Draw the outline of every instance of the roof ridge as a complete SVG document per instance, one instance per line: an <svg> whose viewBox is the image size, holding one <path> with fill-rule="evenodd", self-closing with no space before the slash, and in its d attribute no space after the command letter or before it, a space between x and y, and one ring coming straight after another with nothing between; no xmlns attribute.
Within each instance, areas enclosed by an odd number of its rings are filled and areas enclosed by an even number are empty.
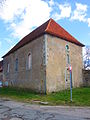
<svg viewBox="0 0 90 120"><path fill-rule="evenodd" d="M45 30L45 33L47 31L49 27L51 22L53 19L51 17L48 21L48 24Z"/></svg>
<svg viewBox="0 0 90 120"><path fill-rule="evenodd" d="M82 47L85 46L81 43L75 38L66 30L55 21L51 18L50 19L35 29L30 33L21 39L8 53L3 56L3 58L11 53L12 53L21 47L22 47L30 42L34 40L42 35L44 35L46 32L46 34L50 34L57 37L62 38L62 39L78 45Z"/></svg>
<svg viewBox="0 0 90 120"><path fill-rule="evenodd" d="M47 29L44 31L47 33L54 35L58 37L62 37L61 38L70 42L74 43L83 47L84 45L78 41L75 37L74 38L72 34L71 34L60 25L55 21L51 18L49 21ZM50 23L51 23L51 24L50 25ZM55 28L55 26L56 26L56 27Z"/></svg>

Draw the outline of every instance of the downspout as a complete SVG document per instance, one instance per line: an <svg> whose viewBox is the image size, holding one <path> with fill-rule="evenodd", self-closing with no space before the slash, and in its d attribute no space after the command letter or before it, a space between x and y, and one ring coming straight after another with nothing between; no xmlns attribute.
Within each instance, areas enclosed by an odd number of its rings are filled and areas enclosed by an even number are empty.
<svg viewBox="0 0 90 120"><path fill-rule="evenodd" d="M47 63L47 34L44 34L44 38L43 43L44 41L43 50L43 59L44 71L45 75L44 73L44 93L46 94L47 93L47 89L46 86L47 88L46 83L46 75Z"/></svg>

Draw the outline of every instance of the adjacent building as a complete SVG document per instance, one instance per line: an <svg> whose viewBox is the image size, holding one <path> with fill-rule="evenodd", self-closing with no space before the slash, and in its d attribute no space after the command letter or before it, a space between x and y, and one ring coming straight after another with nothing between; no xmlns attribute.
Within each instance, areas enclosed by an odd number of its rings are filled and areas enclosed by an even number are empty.
<svg viewBox="0 0 90 120"><path fill-rule="evenodd" d="M3 61L0 61L0 83L4 82L3 81Z"/></svg>
<svg viewBox="0 0 90 120"><path fill-rule="evenodd" d="M82 85L82 70L83 66L82 55L82 48L84 45L77 40L71 35L63 28L52 19L49 19L49 20L37 28L25 37L10 50L7 54L3 56L3 67L4 81L8 81L8 85L11 86L23 88L27 88L33 90L37 92L44 93L59 91L70 87L70 81L68 68L71 64L72 68L72 81L73 87L78 87Z"/></svg>

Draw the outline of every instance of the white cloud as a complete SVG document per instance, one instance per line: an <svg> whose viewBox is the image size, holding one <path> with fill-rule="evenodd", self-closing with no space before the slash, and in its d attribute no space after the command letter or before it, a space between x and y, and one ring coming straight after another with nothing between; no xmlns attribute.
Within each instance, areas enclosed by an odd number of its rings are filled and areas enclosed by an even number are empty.
<svg viewBox="0 0 90 120"><path fill-rule="evenodd" d="M76 9L75 9L72 14L71 7L72 6L68 3L63 4L59 4L53 0L20 0L3 0L2 4L0 6L0 19L4 20L4 22L8 25L7 30L13 31L12 32L12 34L10 34L16 38L21 38L25 36L26 34L30 33L33 29L33 28L37 27L43 23L50 18L51 15L55 20L57 20L65 18L70 18L70 16L72 20L77 20L85 22L89 23L88 24L89 27L90 25L90 18L86 18L87 6L80 3L76 3ZM7 42L12 42L11 40L7 40ZM59 13L58 11L59 9Z"/></svg>
<svg viewBox="0 0 90 120"><path fill-rule="evenodd" d="M52 0L50 0L49 3L50 6L52 6L56 3Z"/></svg>
<svg viewBox="0 0 90 120"><path fill-rule="evenodd" d="M71 17L71 20L77 20L81 21L86 22L86 17L85 19L87 10L87 5L79 3L76 3L76 8L73 13Z"/></svg>
<svg viewBox="0 0 90 120"><path fill-rule="evenodd" d="M65 5L60 5L59 7L61 11L60 17L62 18L66 18L65 17L67 18L70 17L71 11L71 6L68 4L63 4Z"/></svg>
<svg viewBox="0 0 90 120"><path fill-rule="evenodd" d="M52 9L51 8L48 4L47 2L40 0L7 0L3 2L3 4L0 8L0 18L4 20L6 22L10 24L9 29L12 29L13 31L13 35L17 37L22 37L29 33L32 29L33 27L37 27L38 26L50 18L50 13Z"/></svg>
<svg viewBox="0 0 90 120"><path fill-rule="evenodd" d="M4 59L0 58L0 62L1 61Z"/></svg>
<svg viewBox="0 0 90 120"><path fill-rule="evenodd" d="M0 17L7 22L10 21L14 20L15 17L19 15L23 12L25 7L26 7L27 2L24 1L26 0L21 1L23 0L6 0L1 3L3 4L0 8Z"/></svg>
<svg viewBox="0 0 90 120"><path fill-rule="evenodd" d="M87 55L86 54L86 47L83 47L82 50L83 56Z"/></svg>
<svg viewBox="0 0 90 120"><path fill-rule="evenodd" d="M87 21L89 28L90 26L90 18L88 18Z"/></svg>
<svg viewBox="0 0 90 120"><path fill-rule="evenodd" d="M39 0L36 2L33 1L31 5L26 8L26 12L23 16L23 21L15 27L14 28L16 29L16 33L14 34L18 35L22 34L20 35L27 35L25 34L30 32L30 29L31 31L33 27L36 27L40 25L48 19L49 19L50 15L50 12L51 10L47 3L46 3L43 1ZM24 31L23 29L24 27Z"/></svg>
<svg viewBox="0 0 90 120"><path fill-rule="evenodd" d="M60 12L60 14L58 13L55 14L55 19L58 20L64 18L69 18L71 13L71 6L70 5L65 3L66 4L60 4L59 6Z"/></svg>

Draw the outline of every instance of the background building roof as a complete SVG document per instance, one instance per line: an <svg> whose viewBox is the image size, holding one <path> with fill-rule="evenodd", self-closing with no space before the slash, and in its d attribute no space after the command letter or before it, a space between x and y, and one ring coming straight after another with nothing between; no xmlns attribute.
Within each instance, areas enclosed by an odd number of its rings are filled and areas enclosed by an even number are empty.
<svg viewBox="0 0 90 120"><path fill-rule="evenodd" d="M4 60L0 61L0 72L4 71L3 70L3 61Z"/></svg>

